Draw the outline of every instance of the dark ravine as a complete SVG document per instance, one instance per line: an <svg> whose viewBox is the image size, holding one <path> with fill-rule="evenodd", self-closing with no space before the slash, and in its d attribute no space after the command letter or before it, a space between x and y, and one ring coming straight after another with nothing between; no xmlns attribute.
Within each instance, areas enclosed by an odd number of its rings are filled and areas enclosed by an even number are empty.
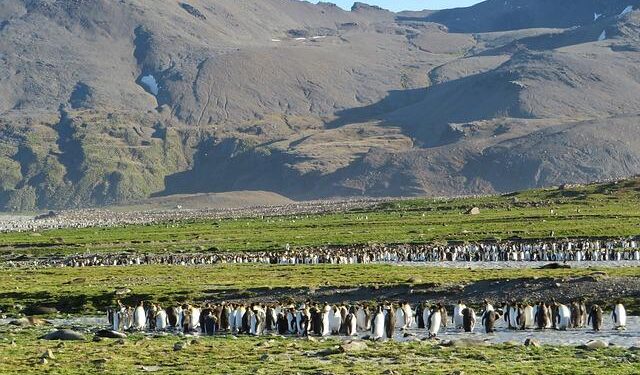
<svg viewBox="0 0 640 375"><path fill-rule="evenodd" d="M516 189L620 178L640 173L639 97L640 85L635 69L640 63L640 2L636 0L579 0L568 2L529 0L488 0L470 8L436 11L394 13L358 2L349 12L327 3L314 4L293 0L246 0L241 7L236 0L166 1L60 0L56 1L6 0L0 8L0 211L27 211L122 204L160 195L266 190L294 199L324 199L337 197L450 196L511 191ZM152 76L159 88L151 91L141 79ZM621 14L629 4L635 10Z"/></svg>

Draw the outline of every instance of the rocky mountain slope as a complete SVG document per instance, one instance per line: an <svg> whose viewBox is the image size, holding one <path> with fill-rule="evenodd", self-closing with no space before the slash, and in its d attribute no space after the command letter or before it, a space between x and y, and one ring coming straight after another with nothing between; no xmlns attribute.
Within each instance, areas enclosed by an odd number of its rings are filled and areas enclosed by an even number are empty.
<svg viewBox="0 0 640 375"><path fill-rule="evenodd" d="M0 210L23 210L121 204L154 196L253 190L270 191L294 199L322 198L339 196L450 195L504 191L520 188L627 176L640 173L639 121L640 105L640 0L579 0L568 2L540 0L487 1L470 8L433 12L405 12L396 14L357 2L349 13L329 3L312 4L295 0L121 0L5 0L0 3Z"/></svg>

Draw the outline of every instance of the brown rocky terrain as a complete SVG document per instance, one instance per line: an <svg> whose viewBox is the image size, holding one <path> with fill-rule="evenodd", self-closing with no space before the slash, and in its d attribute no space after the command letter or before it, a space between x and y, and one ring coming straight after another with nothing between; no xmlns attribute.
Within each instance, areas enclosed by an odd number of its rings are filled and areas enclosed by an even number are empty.
<svg viewBox="0 0 640 375"><path fill-rule="evenodd" d="M639 1L583 0L568 2L535 0L487 1L473 7L447 11L395 13L358 3L348 12L326 2L316 5L295 0L155 0L4 0L0 5L0 209L29 210L123 204L153 197L243 191L269 191L295 200L353 196L452 195L495 192L545 185L623 177L640 173L640 148L637 144L640 107L638 63L640 58L640 11L622 12L629 6L637 10Z"/></svg>

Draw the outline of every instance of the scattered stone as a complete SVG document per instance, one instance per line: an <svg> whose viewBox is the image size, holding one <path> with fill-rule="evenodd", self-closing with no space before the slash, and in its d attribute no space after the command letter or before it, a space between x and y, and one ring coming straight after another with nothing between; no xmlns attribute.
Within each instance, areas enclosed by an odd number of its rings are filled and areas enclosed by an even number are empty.
<svg viewBox="0 0 640 375"><path fill-rule="evenodd" d="M271 356L267 354L263 354L260 358L260 361L263 362L272 362L275 360Z"/></svg>
<svg viewBox="0 0 640 375"><path fill-rule="evenodd" d="M51 359L55 359L55 357L51 349L46 350L41 356L41 358Z"/></svg>
<svg viewBox="0 0 640 375"><path fill-rule="evenodd" d="M186 348L189 344L185 342L178 342L174 344L174 351L180 351Z"/></svg>
<svg viewBox="0 0 640 375"><path fill-rule="evenodd" d="M40 337L40 339L49 340L77 341L86 341L85 336L80 333L67 329L61 329Z"/></svg>
<svg viewBox="0 0 640 375"><path fill-rule="evenodd" d="M408 283L413 284L419 284L423 282L423 280L421 278L417 277L413 276L415 277L411 277L408 281Z"/></svg>
<svg viewBox="0 0 640 375"><path fill-rule="evenodd" d="M104 341L104 338L99 336L94 336L92 340L94 342L100 342Z"/></svg>
<svg viewBox="0 0 640 375"><path fill-rule="evenodd" d="M462 338L464 339L444 341L440 344L443 346L449 346L458 348L477 347L483 347L490 346L490 343L484 340L478 339Z"/></svg>
<svg viewBox="0 0 640 375"><path fill-rule="evenodd" d="M534 338L527 338L524 343L525 346L536 347L540 347L541 345L540 341Z"/></svg>
<svg viewBox="0 0 640 375"><path fill-rule="evenodd" d="M158 366L141 366L141 370L145 372L157 372L161 370L162 369Z"/></svg>
<svg viewBox="0 0 640 375"><path fill-rule="evenodd" d="M48 364L48 360L45 358L40 358L39 363L43 365L44 365Z"/></svg>
<svg viewBox="0 0 640 375"><path fill-rule="evenodd" d="M456 370L452 372L451 375L465 375L465 372L461 370Z"/></svg>
<svg viewBox="0 0 640 375"><path fill-rule="evenodd" d="M123 296L128 294L131 293L131 289L127 288L120 288L115 291L115 295L118 296Z"/></svg>
<svg viewBox="0 0 640 375"><path fill-rule="evenodd" d="M368 346L365 342L361 341L350 341L343 343L339 348L341 352L346 353L363 351L367 349L368 349Z"/></svg>
<svg viewBox="0 0 640 375"><path fill-rule="evenodd" d="M610 345L600 340L590 340L584 345L578 347L581 349L601 349L606 348Z"/></svg>
<svg viewBox="0 0 640 375"><path fill-rule="evenodd" d="M470 209L465 213L468 215L479 215L481 212L479 208L478 207L474 207Z"/></svg>
<svg viewBox="0 0 640 375"><path fill-rule="evenodd" d="M92 364L97 367L102 367L106 365L107 361L107 359L103 358L98 359L92 360Z"/></svg>

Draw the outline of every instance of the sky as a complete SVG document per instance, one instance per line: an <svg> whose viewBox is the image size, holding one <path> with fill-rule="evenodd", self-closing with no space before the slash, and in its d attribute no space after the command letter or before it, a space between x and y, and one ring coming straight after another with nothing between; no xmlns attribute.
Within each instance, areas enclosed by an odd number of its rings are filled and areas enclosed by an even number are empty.
<svg viewBox="0 0 640 375"><path fill-rule="evenodd" d="M358 0L373 5L378 5L382 7L394 11L409 10L440 9L460 7L469 6L480 2L482 0ZM324 0L322 1L335 3L340 6L346 9L350 9L355 0ZM317 0L311 2L318 2Z"/></svg>

